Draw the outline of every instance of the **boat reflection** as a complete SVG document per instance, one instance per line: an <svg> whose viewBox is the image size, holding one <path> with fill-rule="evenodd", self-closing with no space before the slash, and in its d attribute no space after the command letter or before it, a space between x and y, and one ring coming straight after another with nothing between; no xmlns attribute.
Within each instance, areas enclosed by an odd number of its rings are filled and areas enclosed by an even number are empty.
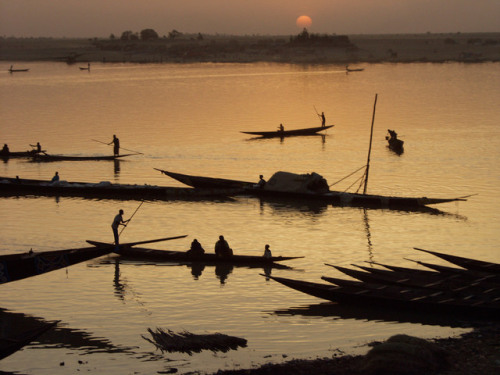
<svg viewBox="0 0 500 375"><path fill-rule="evenodd" d="M64 327L65 323L57 322L57 326L53 326L54 322L48 322L42 318L32 316L17 312L12 312L6 309L0 308L0 354L5 353L8 349L6 344L16 342L21 333L31 332L45 326L50 325L49 329L31 342L30 346L40 349L48 349L61 348L82 351L86 354L99 352L112 353L135 353L133 347L118 346L113 344L109 339L95 337L90 333L83 330Z"/></svg>
<svg viewBox="0 0 500 375"><path fill-rule="evenodd" d="M114 274L113 283L116 295L119 299L123 300L126 292L130 287L122 276L121 271L121 266L156 266L173 267L184 266L188 268L194 280L199 280L207 268L214 267L214 275L219 281L221 285L225 285L230 275L234 270L238 268L257 269L267 277L271 276L272 268L283 270L292 270L293 268L288 266L276 263L268 265L237 264L213 262L186 262L182 261L176 262L153 261L149 260L128 259L122 256L110 256L112 257L100 259L98 265L114 265Z"/></svg>
<svg viewBox="0 0 500 375"><path fill-rule="evenodd" d="M472 320L458 314L445 314L425 313L421 311L415 312L410 310L390 309L367 305L361 306L331 302L322 303L273 311L269 313L281 316L295 316L332 318L333 320L346 319L390 322L401 323L408 323L437 326L456 328L472 328L487 323L487 320L476 319Z"/></svg>

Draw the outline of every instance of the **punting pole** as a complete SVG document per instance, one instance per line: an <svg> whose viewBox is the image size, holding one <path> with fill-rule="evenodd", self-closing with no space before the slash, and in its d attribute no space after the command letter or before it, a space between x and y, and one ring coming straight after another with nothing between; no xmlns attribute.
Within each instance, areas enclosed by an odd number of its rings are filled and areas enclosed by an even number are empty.
<svg viewBox="0 0 500 375"><path fill-rule="evenodd" d="M139 154L143 155L143 153L138 151L128 149L121 147L119 148L122 149L126 151L133 152L137 154ZM107 145L108 145L110 144L102 141L101 141L93 139L91 140L93 141Z"/></svg>
<svg viewBox="0 0 500 375"><path fill-rule="evenodd" d="M366 168L364 185L363 194L366 194L367 190L367 186L369 173L370 160L372 144L373 132L375 115L375 111L376 107L377 99L378 94L376 94L374 104L372 117L371 130L369 148L367 161Z"/></svg>
<svg viewBox="0 0 500 375"><path fill-rule="evenodd" d="M128 223L125 225L123 227L119 233L120 236L121 234L125 228L126 228L136 213L142 205L144 202L144 200L142 200L140 204L128 220Z"/></svg>

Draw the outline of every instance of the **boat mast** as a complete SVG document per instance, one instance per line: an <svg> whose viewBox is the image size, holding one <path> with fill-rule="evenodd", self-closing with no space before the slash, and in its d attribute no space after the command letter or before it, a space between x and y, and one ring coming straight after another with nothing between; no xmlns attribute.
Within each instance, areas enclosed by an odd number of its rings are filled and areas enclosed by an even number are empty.
<svg viewBox="0 0 500 375"><path fill-rule="evenodd" d="M364 185L363 194L366 194L367 190L367 186L369 173L370 160L372 144L373 132L374 123L375 115L375 111L377 100L378 93L377 95L376 93L375 98L373 110L371 128L370 139L368 155L365 174L365 178Z"/></svg>

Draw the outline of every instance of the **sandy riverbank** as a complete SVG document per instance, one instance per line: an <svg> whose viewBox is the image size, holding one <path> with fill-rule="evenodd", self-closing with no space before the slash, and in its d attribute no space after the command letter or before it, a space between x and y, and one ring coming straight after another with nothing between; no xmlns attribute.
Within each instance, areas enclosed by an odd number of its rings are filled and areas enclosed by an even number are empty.
<svg viewBox="0 0 500 375"><path fill-rule="evenodd" d="M347 64L385 62L446 62L450 61L471 62L500 61L500 33L455 34L429 34L373 35L348 35L349 45L336 45L314 41L300 44L292 44L290 36L205 36L201 39L194 36L185 36L175 39L160 39L153 41L129 41L102 39L0 38L0 61L18 62L35 61L59 61L71 63L94 62L133 62L137 63L156 62L173 62L177 63L192 62L258 62Z"/></svg>

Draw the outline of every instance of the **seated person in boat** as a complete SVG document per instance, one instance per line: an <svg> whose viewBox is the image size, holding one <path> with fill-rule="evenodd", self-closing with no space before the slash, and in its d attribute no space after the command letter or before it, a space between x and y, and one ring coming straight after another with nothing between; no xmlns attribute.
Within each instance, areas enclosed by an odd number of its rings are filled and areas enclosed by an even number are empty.
<svg viewBox="0 0 500 375"><path fill-rule="evenodd" d="M388 129L388 133L389 133L391 139L397 139L397 133L393 130Z"/></svg>
<svg viewBox="0 0 500 375"><path fill-rule="evenodd" d="M278 131L283 132L284 132L284 127L282 123L281 123L279 127L278 126Z"/></svg>
<svg viewBox="0 0 500 375"><path fill-rule="evenodd" d="M234 254L232 250L229 246L227 241L226 241L222 235L220 235L218 240L215 245L215 254L219 257L230 257Z"/></svg>
<svg viewBox="0 0 500 375"><path fill-rule="evenodd" d="M4 145L1 151L1 155L9 155L10 153L10 152L9 148L7 144L4 144Z"/></svg>
<svg viewBox="0 0 500 375"><path fill-rule="evenodd" d="M266 183L265 178L264 180L263 175L261 175L260 174L259 179L258 183L254 186L260 188L264 188L264 187Z"/></svg>
<svg viewBox="0 0 500 375"><path fill-rule="evenodd" d="M270 247L267 243L265 246L265 250L263 256L264 258L269 259L272 257L272 253L271 252Z"/></svg>
<svg viewBox="0 0 500 375"><path fill-rule="evenodd" d="M193 256L201 255L205 253L204 249L203 248L197 239L194 239L191 244L190 250L187 251L187 254Z"/></svg>
<svg viewBox="0 0 500 375"><path fill-rule="evenodd" d="M58 179L60 179L57 171L56 170L55 174L51 180L51 182L56 182L60 180Z"/></svg>

